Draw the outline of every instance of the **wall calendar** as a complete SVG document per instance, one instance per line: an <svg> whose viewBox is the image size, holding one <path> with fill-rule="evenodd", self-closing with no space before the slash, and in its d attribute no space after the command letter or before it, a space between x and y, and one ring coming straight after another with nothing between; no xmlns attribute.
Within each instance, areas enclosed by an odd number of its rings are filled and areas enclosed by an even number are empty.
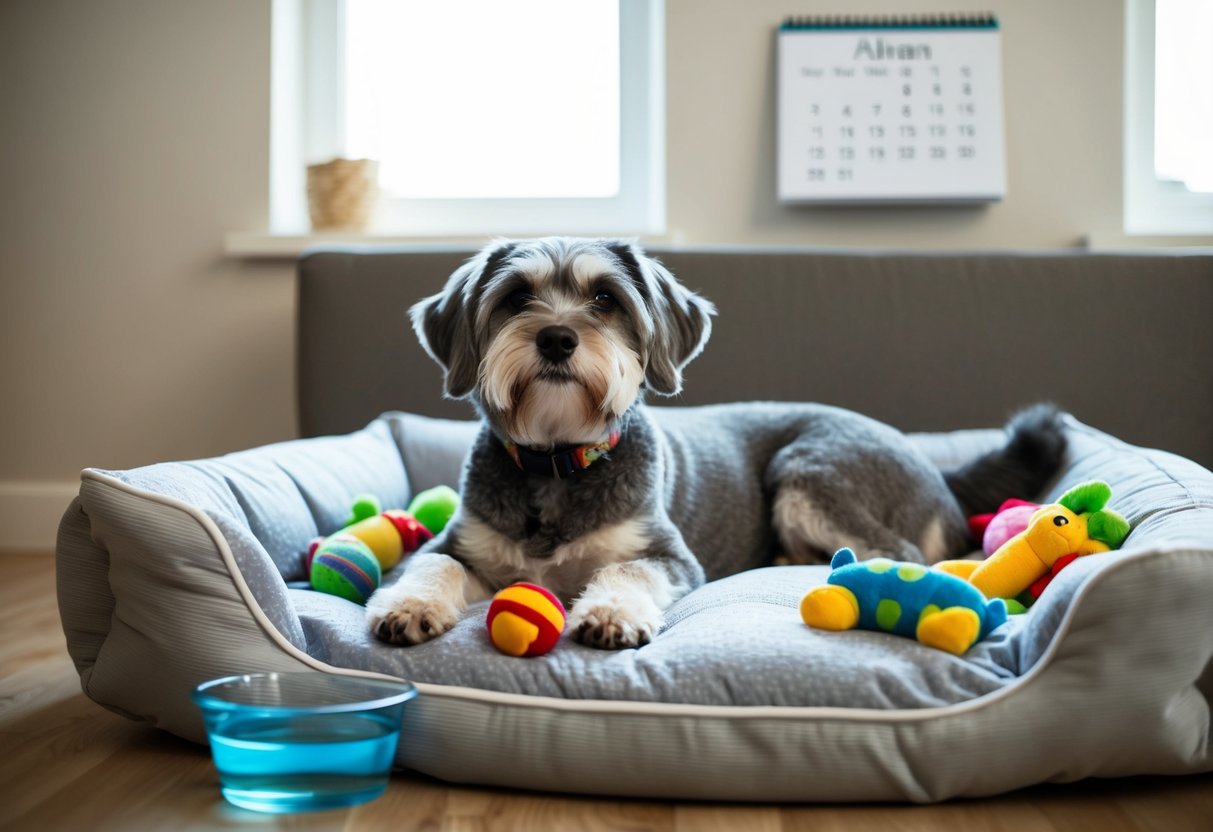
<svg viewBox="0 0 1213 832"><path fill-rule="evenodd" d="M778 197L783 203L984 202L1002 199L1006 190L999 28L995 16L946 15L919 17L867 18L789 18L778 31Z"/></svg>

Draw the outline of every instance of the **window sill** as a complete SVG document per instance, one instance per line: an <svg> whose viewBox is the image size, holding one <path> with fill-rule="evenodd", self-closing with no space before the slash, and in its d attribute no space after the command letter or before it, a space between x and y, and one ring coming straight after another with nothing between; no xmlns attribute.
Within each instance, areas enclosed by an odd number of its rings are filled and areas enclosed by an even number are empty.
<svg viewBox="0 0 1213 832"><path fill-rule="evenodd" d="M478 250L499 235L488 234L475 236L429 236L396 234L372 231L363 232L310 232L289 233L259 232L228 232L224 239L224 255L236 259L295 259L311 248L333 246L354 248L383 246L405 248L414 251ZM595 234L588 236L624 237L637 240L643 245L667 245L680 243L680 236L632 234L628 235Z"/></svg>
<svg viewBox="0 0 1213 832"><path fill-rule="evenodd" d="M1087 251L1109 253L1125 253L1139 251L1147 251L1161 253L1190 254L1194 253L1207 254L1213 247L1213 235L1146 235L1123 232L1104 233L1100 232L1093 232L1082 238L1081 245Z"/></svg>
<svg viewBox="0 0 1213 832"><path fill-rule="evenodd" d="M224 252L227 257L245 259L295 259L308 249L320 246L407 246L414 249L427 248L438 250L448 250L454 248L479 248L486 243L488 237L423 238L372 232L311 232L288 234L265 232L230 232L224 238Z"/></svg>

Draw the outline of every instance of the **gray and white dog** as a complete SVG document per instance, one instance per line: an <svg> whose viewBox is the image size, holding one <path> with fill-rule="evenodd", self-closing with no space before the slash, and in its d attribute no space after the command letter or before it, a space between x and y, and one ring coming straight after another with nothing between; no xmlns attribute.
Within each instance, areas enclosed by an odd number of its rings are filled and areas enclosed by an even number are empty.
<svg viewBox="0 0 1213 832"><path fill-rule="evenodd" d="M714 306L679 284L663 266L629 242L550 238L493 243L450 276L444 290L411 309L414 327L427 352L444 368L446 396L471 400L484 423L462 471L461 506L445 530L407 561L402 578L374 593L367 605L368 626L383 641L408 645L427 641L450 629L467 606L518 580L541 584L570 604L569 629L584 644L607 649L643 646L662 628L664 609L702 582L773 562L822 562L843 545L861 554L930 563L967 552L966 513L992 509L1007 496L1035 497L1058 471L1066 447L1058 415L1049 405L1026 410L1010 422L1006 445L957 471L942 473L898 430L847 410L812 404L751 403L690 408L644 408L643 391L668 396L680 392L683 368L705 347Z"/></svg>

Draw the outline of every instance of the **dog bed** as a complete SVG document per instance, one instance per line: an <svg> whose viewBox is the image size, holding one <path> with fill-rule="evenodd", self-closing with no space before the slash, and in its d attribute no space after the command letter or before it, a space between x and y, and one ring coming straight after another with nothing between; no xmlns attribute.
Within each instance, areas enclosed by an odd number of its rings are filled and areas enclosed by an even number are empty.
<svg viewBox="0 0 1213 832"><path fill-rule="evenodd" d="M351 435L292 441L210 460L155 465L128 471L88 470L60 528L57 557L59 604L68 647L89 697L113 710L203 743L204 729L187 693L199 681L232 673L270 670L402 677L415 682L422 694L407 711L397 763L449 781L571 792L654 797L776 801L934 800L992 794L1044 781L1065 782L1085 777L1199 772L1213 769L1210 722L1213 672L1213 474L1179 456L1133 447L1069 418L1070 462L1047 500L1082 480L1102 478L1113 486L1112 505L1134 528L1121 551L1079 559L1052 583L1038 604L959 657L884 633L812 631L800 622L798 600L827 575L827 567L776 567L744 573L702 587L671 607L665 629L644 648L615 652L593 650L565 638L545 657L515 660L493 650L484 634L485 603L471 607L451 633L412 649L380 644L367 632L359 605L291 585L303 577L301 554L310 538L334 531L349 512L351 494L373 492L390 508L434 484L455 482L475 425L391 412ZM942 466L960 463L1000 440L993 430L915 436Z"/></svg>

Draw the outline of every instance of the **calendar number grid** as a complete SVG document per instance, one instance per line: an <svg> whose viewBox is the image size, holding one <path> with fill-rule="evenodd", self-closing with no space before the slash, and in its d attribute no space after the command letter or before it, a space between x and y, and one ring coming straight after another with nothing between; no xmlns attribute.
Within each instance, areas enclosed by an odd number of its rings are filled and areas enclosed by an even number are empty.
<svg viewBox="0 0 1213 832"><path fill-rule="evenodd" d="M924 30L793 31L780 33L779 188L782 201L987 201L1001 198L1005 193L998 31Z"/></svg>

